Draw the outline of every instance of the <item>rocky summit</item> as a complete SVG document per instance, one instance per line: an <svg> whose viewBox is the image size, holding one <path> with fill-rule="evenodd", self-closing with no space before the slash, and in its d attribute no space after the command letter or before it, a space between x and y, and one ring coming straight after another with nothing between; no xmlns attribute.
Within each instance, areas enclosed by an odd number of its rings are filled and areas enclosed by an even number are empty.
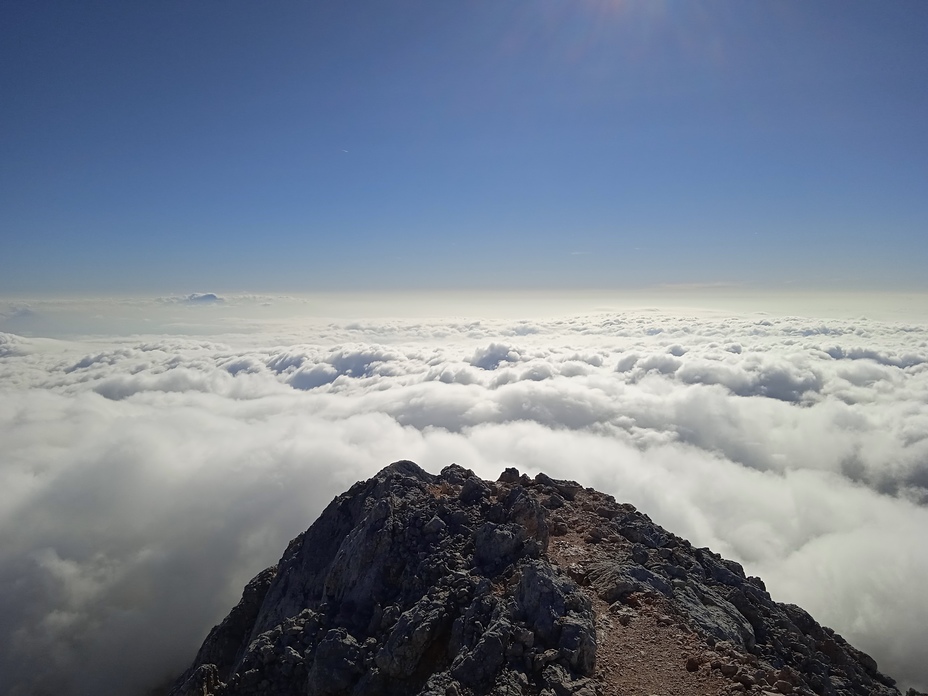
<svg viewBox="0 0 928 696"><path fill-rule="evenodd" d="M772 694L898 696L893 680L879 672L875 661L798 607L773 601L759 578L746 576L740 565L667 532L630 505L575 483L508 469L493 483L453 464L434 476L410 462L401 460L336 498L308 530L291 542L277 565L260 573L246 586L241 601L208 635L191 666L169 691L174 696L308 695L313 696L466 696L486 694L555 696Z"/></svg>

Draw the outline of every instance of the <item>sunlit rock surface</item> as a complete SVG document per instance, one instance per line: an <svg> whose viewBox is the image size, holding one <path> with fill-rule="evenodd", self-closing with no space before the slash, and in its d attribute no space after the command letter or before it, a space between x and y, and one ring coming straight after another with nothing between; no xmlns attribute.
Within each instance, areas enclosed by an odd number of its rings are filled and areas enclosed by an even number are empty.
<svg viewBox="0 0 928 696"><path fill-rule="evenodd" d="M305 695L320 696L534 694L549 696L640 693L898 695L893 680L878 672L876 663L796 606L773 602L759 578L746 577L741 566L667 532L631 506L570 481L553 480L541 474L532 479L508 468L496 482L484 481L455 464L432 476L409 461L400 461L336 498L307 531L292 541L277 566L263 571L246 586L241 602L209 634L194 661L170 691L173 696Z"/></svg>

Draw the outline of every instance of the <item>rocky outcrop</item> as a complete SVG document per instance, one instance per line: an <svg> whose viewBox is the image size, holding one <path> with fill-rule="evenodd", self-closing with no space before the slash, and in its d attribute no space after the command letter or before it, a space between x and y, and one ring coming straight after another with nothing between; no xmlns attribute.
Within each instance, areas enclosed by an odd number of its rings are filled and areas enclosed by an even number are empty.
<svg viewBox="0 0 928 696"><path fill-rule="evenodd" d="M395 463L335 499L308 530L291 542L277 566L260 573L246 588L241 602L208 636L194 662L172 689L173 696L240 696L258 694L327 696L529 694L593 696L625 693L664 678L689 694L754 693L899 696L891 679L880 673L874 661L797 607L773 602L759 578L746 577L741 567L664 530L630 506L574 483L537 475L533 480L508 468L497 482L484 481L454 464L435 476L406 461Z"/></svg>

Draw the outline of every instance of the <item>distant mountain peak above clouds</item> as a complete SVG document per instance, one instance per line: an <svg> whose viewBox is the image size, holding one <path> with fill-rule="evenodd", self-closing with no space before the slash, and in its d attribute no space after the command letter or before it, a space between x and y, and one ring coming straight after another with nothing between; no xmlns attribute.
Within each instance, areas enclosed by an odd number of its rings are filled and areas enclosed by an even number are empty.
<svg viewBox="0 0 928 696"><path fill-rule="evenodd" d="M800 694L899 696L893 680L879 672L875 661L795 605L775 603L758 577L746 577L740 565L665 531L632 506L579 484L539 474L532 479L511 468L492 483L453 463L434 476L410 461L399 461L334 499L310 528L291 542L277 565L261 572L248 584L238 605L210 632L193 663L168 692L173 696L241 696L254 694L475 696L483 694L581 696L668 693L694 696Z"/></svg>
<svg viewBox="0 0 928 696"><path fill-rule="evenodd" d="M187 295L180 299L181 302L189 304L211 304L224 302L225 299L212 292L208 293L192 293Z"/></svg>

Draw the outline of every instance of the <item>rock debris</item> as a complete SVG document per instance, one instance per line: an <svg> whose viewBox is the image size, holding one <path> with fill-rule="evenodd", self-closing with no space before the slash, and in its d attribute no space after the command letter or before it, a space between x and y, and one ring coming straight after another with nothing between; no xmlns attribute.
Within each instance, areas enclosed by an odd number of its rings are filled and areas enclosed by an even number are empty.
<svg viewBox="0 0 928 696"><path fill-rule="evenodd" d="M246 586L241 601L207 637L192 664L170 690L171 696L483 696L685 696L748 695L900 696L891 679L879 672L875 662L796 606L773 601L760 578L746 576L740 565L667 532L633 507L573 482L538 475L532 479L509 468L493 483L453 464L433 476L409 461L399 461L336 498L309 529L291 542L277 566L262 571Z"/></svg>

